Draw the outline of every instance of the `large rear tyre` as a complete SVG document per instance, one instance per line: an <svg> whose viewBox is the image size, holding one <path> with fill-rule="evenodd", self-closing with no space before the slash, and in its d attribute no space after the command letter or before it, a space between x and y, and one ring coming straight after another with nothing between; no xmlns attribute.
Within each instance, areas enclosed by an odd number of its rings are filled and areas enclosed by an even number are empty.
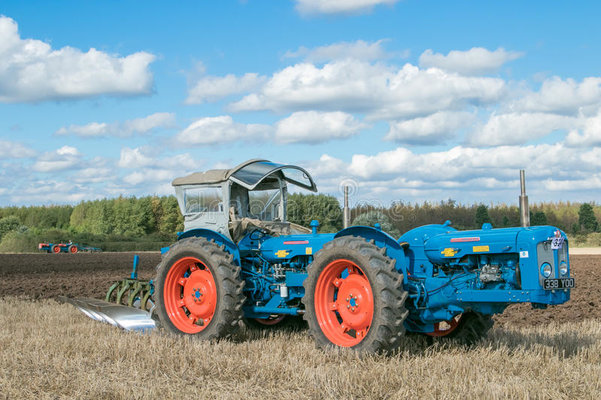
<svg viewBox="0 0 601 400"><path fill-rule="evenodd" d="M450 341L464 345L470 346L476 343L485 337L493 326L494 322L491 316L472 311L458 315L449 321L435 324L435 328L434 332L425 334L443 341Z"/></svg>
<svg viewBox="0 0 601 400"><path fill-rule="evenodd" d="M156 290L156 310L162 327L175 334L194 335L203 339L216 339L230 337L239 326L242 315L242 308L245 298L242 293L243 283L240 277L240 268L233 263L233 257L215 243L204 238L186 238L173 245L163 258L157 269L157 275L155 280Z"/></svg>
<svg viewBox="0 0 601 400"><path fill-rule="evenodd" d="M51 248L51 252L54 254L59 254L61 251L61 249L59 245L53 245Z"/></svg>
<svg viewBox="0 0 601 400"><path fill-rule="evenodd" d="M79 250L77 246L75 245L70 245L68 248L68 252L72 254L76 254Z"/></svg>
<svg viewBox="0 0 601 400"><path fill-rule="evenodd" d="M304 317L308 324L310 333L319 348L338 347L349 347L362 352L374 353L389 352L397 348L405 331L403 323L408 314L404 304L408 294L403 288L403 276L394 268L395 262L385 255L385 250L378 247L362 238L349 236L335 239L327 244L316 255L314 260L308 267L308 276L304 283L305 293L303 300L306 312Z"/></svg>

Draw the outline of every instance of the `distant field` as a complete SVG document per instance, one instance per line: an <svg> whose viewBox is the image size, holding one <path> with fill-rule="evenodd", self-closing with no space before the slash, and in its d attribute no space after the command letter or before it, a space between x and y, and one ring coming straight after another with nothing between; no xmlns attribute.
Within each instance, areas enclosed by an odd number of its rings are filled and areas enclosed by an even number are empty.
<svg viewBox="0 0 601 400"><path fill-rule="evenodd" d="M582 247L580 248L570 247L569 251L571 255L601 255L601 247Z"/></svg>

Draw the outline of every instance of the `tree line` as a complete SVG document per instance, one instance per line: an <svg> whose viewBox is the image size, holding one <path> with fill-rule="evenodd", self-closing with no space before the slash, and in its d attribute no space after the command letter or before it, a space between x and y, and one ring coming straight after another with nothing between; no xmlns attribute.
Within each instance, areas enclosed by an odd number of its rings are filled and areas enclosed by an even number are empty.
<svg viewBox="0 0 601 400"><path fill-rule="evenodd" d="M0 251L33 251L38 241L61 241L72 240L111 250L154 250L175 240L177 232L183 230L183 219L175 196L149 196L145 197L122 197L81 202L76 205L13 207L0 208ZM451 199L437 203L416 203L394 202L388 207L377 207L367 204L355 204L350 211L353 225L373 225L380 222L382 229L396 237L413 228L428 224L438 224L450 219L456 229L480 229L483 223L490 223L495 227L520 226L519 208L514 205L486 205L482 204L464 205ZM594 204L560 202L532 204L530 208L531 225L554 225L572 235L585 235L601 231L599 217L601 213L601 207ZM312 219L320 220L320 232L334 232L342 228L342 209L336 197L322 194L318 195L291 194L288 201L288 221L308 227Z"/></svg>

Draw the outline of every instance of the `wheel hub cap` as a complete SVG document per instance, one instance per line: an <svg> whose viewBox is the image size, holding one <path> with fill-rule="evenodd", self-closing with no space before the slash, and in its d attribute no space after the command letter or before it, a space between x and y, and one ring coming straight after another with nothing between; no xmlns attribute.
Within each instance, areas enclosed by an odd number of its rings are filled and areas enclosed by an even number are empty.
<svg viewBox="0 0 601 400"><path fill-rule="evenodd" d="M351 347L361 342L368 332L372 323L374 308L374 300L370 282L359 266L350 260L339 259L332 262L325 267L318 278L315 290L315 311L317 320L324 335L334 344L345 347Z"/></svg>

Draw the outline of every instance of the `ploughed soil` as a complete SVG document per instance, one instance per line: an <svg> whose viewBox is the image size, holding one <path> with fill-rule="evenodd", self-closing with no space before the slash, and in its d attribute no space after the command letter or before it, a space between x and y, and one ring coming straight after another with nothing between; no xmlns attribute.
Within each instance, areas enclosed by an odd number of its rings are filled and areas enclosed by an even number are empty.
<svg viewBox="0 0 601 400"><path fill-rule="evenodd" d="M16 296L34 299L55 298L60 295L71 297L91 297L103 299L112 282L130 277L134 252L129 253L31 254L0 254L0 297ZM552 321L578 321L591 318L601 319L601 255L579 255L571 257L571 272L576 281L576 288L571 291L571 300L563 305L551 306L545 310L535 310L528 304L518 304L509 306L503 314L494 317L498 325L526 326L539 325ZM161 257L159 252L140 253L139 279L154 279L156 265L160 262Z"/></svg>
<svg viewBox="0 0 601 400"><path fill-rule="evenodd" d="M45 253L35 254L0 254L0 297L11 296L22 296L33 299L55 298L61 295L69 297L90 297L104 299L108 288L116 281L130 277L132 271L134 252L124 252L120 253L86 253L70 254L66 253L52 254ZM155 268L162 258L159 252L139 253L140 261L138 268L138 279L153 279L155 274Z"/></svg>

